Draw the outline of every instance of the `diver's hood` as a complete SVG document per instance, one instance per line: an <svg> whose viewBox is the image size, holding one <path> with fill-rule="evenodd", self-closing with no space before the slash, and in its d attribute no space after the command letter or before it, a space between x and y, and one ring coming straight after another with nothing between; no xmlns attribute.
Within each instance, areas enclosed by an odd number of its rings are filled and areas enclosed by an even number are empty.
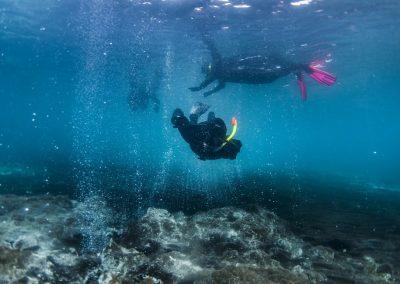
<svg viewBox="0 0 400 284"><path fill-rule="evenodd" d="M173 114L172 118L171 119L171 123L172 123L174 128L176 128L183 127L189 123L187 118L185 117L183 111L179 109L176 109Z"/></svg>

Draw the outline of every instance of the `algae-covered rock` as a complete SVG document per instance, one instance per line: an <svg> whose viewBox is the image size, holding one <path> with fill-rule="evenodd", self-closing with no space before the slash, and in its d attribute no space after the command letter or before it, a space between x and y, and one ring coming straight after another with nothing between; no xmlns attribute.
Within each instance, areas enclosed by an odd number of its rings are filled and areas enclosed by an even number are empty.
<svg viewBox="0 0 400 284"><path fill-rule="evenodd" d="M37 196L27 197L7 195L0 197L0 204L3 208L0 225L0 283L167 283L318 283L324 282L361 283L396 283L399 279L399 267L395 265L396 254L386 254L399 248L399 243L396 238L386 241L376 239L358 243L339 238L322 238L318 245L315 234L302 239L289 230L285 222L273 213L261 208L249 211L231 207L218 208L189 216L181 213L172 213L163 209L149 208L143 216L115 227L105 222L100 232L93 233L107 237L105 245L94 251L84 249L86 243L91 241L85 223L97 217L93 214L89 219L81 220L88 206L61 196ZM369 255L376 249L385 251L376 258ZM108 208L99 213L99 218L111 212ZM97 209L107 204L100 203L89 206Z"/></svg>

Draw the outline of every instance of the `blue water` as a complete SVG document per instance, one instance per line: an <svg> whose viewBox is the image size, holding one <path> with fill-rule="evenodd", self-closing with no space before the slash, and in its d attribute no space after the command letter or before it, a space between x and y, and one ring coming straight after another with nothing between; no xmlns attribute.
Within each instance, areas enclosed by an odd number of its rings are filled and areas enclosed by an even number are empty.
<svg viewBox="0 0 400 284"><path fill-rule="evenodd" d="M169 208L201 210L202 205L219 206L246 202L240 194L251 195L251 202L272 200L263 193L272 190L278 193L281 185L301 195L309 185L304 179L324 180L324 185L313 187L318 192L336 183L360 187L366 191L398 191L400 187L400 111L399 35L400 5L399 1L272 1L268 0L226 1L167 0L119 1L92 0L88 1L17 1L5 0L0 3L0 165L2 173L1 190L6 193L30 193L41 192L70 194L90 205L93 197L106 196L113 191L131 194L133 204L124 206L142 214L150 206L168 206L162 201L169 197ZM338 77L337 84L331 87L320 86L307 77L308 101L301 100L295 77L291 75L266 85L227 84L225 89L207 98L187 90L202 81L201 66L211 58L200 37L204 32L211 36L222 55L277 53L293 60L308 62L324 59L327 69ZM233 115L238 118L239 128L236 138L242 141L243 147L236 160L199 161L170 123L171 114L177 106L187 113L197 100L209 104L214 112L228 122ZM157 95L161 102L160 111L145 110L131 111L127 102L130 78L138 73L145 82L159 72ZM101 229L104 218L90 219L93 209L89 206L86 221L94 227L88 231ZM191 199L199 193L202 201Z"/></svg>
<svg viewBox="0 0 400 284"><path fill-rule="evenodd" d="M118 281L139 281L143 275L168 283L222 283L222 279L248 279L238 283L267 283L273 270L279 282L292 281L343 283L378 283L399 281L400 219L400 71L400 2L395 0L372 1L304 0L60 0L22 1L2 0L0 6L0 281L80 283L94 281L105 284L112 273ZM306 75L308 99L303 102L294 74L264 85L228 84L223 90L206 98L188 89L199 84L204 78L200 68L210 61L210 53L202 40L204 33L211 37L222 56L278 54L290 60L301 62L322 61L325 69L337 76L337 83L330 87L322 86ZM178 107L188 114L192 105L198 101L211 105L211 109L228 124L233 116L239 121L236 138L244 145L235 160L200 161L169 122L174 109ZM127 97L138 82L151 87L160 104L158 113L151 108L131 111ZM124 247L124 256L113 258ZM126 255L133 255L133 265ZM205 274L196 274L200 268Z"/></svg>
<svg viewBox="0 0 400 284"><path fill-rule="evenodd" d="M253 171L269 172L271 167L293 173L312 172L344 177L398 189L400 115L397 110L400 102L399 93L398 52L400 36L397 32L400 11L398 1L346 1L311 1L306 5L295 6L291 1L253 1L241 6L239 2L209 1L73 1L43 1L34 5L29 1L3 1L1 5L1 139L0 156L3 164L56 164L71 161L98 167L109 163L140 168L152 167L159 174L176 171L196 183L200 181L211 187L214 181ZM226 56L240 53L259 54L270 50L301 60L328 59L327 69L338 76L338 84L328 89L307 79L309 101L301 102L293 75L283 78L271 84L258 86L230 84L222 91L206 99L186 89L202 80L199 66L210 58L198 35L204 31L212 34L221 53ZM236 115L240 124L237 136L245 145L236 161L199 162L168 122L173 109L178 106L188 112L192 104L198 100L211 104L214 111L226 121ZM162 106L159 114L148 111L131 113L126 102L129 75L137 69L162 70L163 76L159 92Z"/></svg>

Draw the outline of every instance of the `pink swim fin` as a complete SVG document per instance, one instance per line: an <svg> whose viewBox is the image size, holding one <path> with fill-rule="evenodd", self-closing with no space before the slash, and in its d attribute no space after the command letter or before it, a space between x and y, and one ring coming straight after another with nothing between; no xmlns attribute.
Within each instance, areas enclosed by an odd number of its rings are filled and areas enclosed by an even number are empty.
<svg viewBox="0 0 400 284"><path fill-rule="evenodd" d="M329 73L317 68L317 64L313 63L311 63L309 67L311 71L310 76L312 78L318 82L319 83L323 85L329 86L333 85L336 81L336 77Z"/></svg>
<svg viewBox="0 0 400 284"><path fill-rule="evenodd" d="M304 82L304 77L302 73L300 73L296 75L299 88L300 88L302 100L305 101L307 98L307 93L306 86Z"/></svg>

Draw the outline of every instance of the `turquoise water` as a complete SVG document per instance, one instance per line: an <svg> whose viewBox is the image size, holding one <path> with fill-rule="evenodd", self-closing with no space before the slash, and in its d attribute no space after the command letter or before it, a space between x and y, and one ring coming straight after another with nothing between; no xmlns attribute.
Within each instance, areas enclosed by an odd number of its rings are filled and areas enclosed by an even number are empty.
<svg viewBox="0 0 400 284"><path fill-rule="evenodd" d="M1 66L3 71L1 78L2 122L0 155L4 163L61 163L87 158L123 165L162 167L184 173L189 170L201 172L200 176L221 178L224 171L265 171L269 166L294 172L307 171L343 176L397 188L399 184L397 172L399 156L398 146L399 116L397 109L399 102L398 89L399 35L395 31L398 24L398 5L395 1L346 3L319 1L300 6L290 5L290 1L256 1L247 8L235 8L218 1L206 4L194 1L128 2L44 2L34 7L28 0L17 3L5 0L2 4ZM200 39L200 28L212 34L221 53L226 56L241 53L257 54L272 51L302 60L328 59L327 69L338 76L338 83L331 88L325 88L307 79L310 97L307 102L300 101L295 79L289 75L271 84L258 86L230 84L222 91L206 99L186 89L202 80L200 66L210 55ZM198 162L169 124L169 118L174 107L180 107L188 112L192 104L199 100L212 105L212 109L226 121L237 115L240 125L238 136L245 143L237 161ZM125 100L129 89L129 77L136 69L151 73L160 68L163 76L159 92L162 103L160 114L149 111L131 113ZM196 12L203 4L207 7Z"/></svg>
<svg viewBox="0 0 400 284"><path fill-rule="evenodd" d="M53 196L66 195L80 202L78 223L83 237L82 247L90 251L101 251L109 241L109 235L97 234L112 223L124 224L131 218L145 215L149 207L163 208L173 212L182 210L187 214L228 206L248 208L259 205L291 223L289 227L297 233L296 224L311 225L306 234L323 234L312 229L314 209L322 216L336 216L335 222L326 218L320 223L341 226L351 214L355 224L365 224L371 218L377 221L363 231L351 231L346 238L366 234L360 239L379 238L386 242L385 232L390 231L397 243L390 252L398 250L398 238L400 170L400 72L400 35L397 31L400 23L400 3L396 1L294 1L250 0L246 1L214 0L108 1L102 0L78 1L19 1L3 0L0 7L0 193L24 196L41 195ZM187 90L203 81L201 66L210 60L210 55L200 36L205 33L210 36L223 56L242 54L248 56L275 53L300 62L324 61L325 69L337 76L337 83L331 87L321 86L307 76L308 100L302 101L295 77L291 74L265 86L227 83L226 88L207 98ZM199 161L169 121L173 111L178 106L187 114L197 100L211 105L211 110L227 122L235 115L240 125L235 138L242 140L243 146L236 160ZM158 113L150 108L132 111L127 101L131 79L139 76L145 84L156 84L155 93L161 102ZM395 261L391 258L392 274L397 275ZM383 236L374 235L377 223ZM316 237L315 244L323 242Z"/></svg>

